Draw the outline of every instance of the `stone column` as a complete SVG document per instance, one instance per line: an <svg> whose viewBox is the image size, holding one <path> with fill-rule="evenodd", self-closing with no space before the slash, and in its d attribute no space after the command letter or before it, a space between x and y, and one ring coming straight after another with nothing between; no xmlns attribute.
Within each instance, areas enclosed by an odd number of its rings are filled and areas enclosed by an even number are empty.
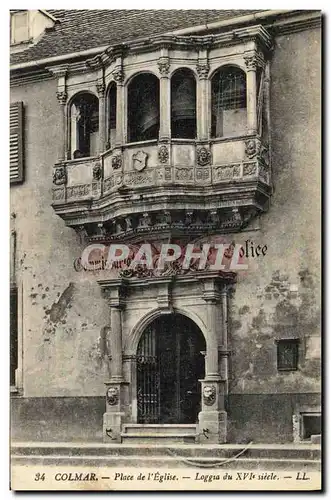
<svg viewBox="0 0 331 500"><path fill-rule="evenodd" d="M226 286L224 286L221 293L221 302L222 324L222 331L221 344L219 349L220 363L220 374L223 381L224 379L224 386L225 394L229 393L228 392L228 358L229 354L228 347L228 299L227 290Z"/></svg>
<svg viewBox="0 0 331 500"><path fill-rule="evenodd" d="M203 297L206 302L208 323L206 363L206 374L204 379L200 380L202 388L201 392L202 396L201 411L199 414L199 442L204 443L222 443L226 442L227 423L227 415L224 408L224 389L225 381L220 377L219 369L218 352L222 337L222 324L220 321L220 296L217 285L216 280L212 279L204 281L204 292Z"/></svg>
<svg viewBox="0 0 331 500"><path fill-rule="evenodd" d="M67 159L68 142L67 139L68 134L67 119L67 93L64 89L63 91L57 91L57 98L61 106L61 112L62 116L61 125L61 135L60 139L62 147L61 150L60 157L57 162L61 162Z"/></svg>
<svg viewBox="0 0 331 500"><path fill-rule="evenodd" d="M122 293L124 293L120 285L109 290L110 320L110 334L109 338L110 356L111 360L110 365L110 380L105 382L106 390L106 411L103 418L103 436L104 442L121 442L121 426L124 413L122 410L123 392L123 385L124 381L123 377L122 334L122 310L124 306Z"/></svg>
<svg viewBox="0 0 331 500"><path fill-rule="evenodd" d="M99 143L98 150L99 154L104 152L105 148L106 138L106 121L105 90L105 86L104 82L102 82L97 84L97 90L99 98Z"/></svg>
<svg viewBox="0 0 331 500"><path fill-rule="evenodd" d="M171 81L169 77L169 73L170 67L169 57L163 55L158 61L158 66L160 74L160 118L159 141L166 141L170 140L171 134Z"/></svg>
<svg viewBox="0 0 331 500"><path fill-rule="evenodd" d="M204 141L208 139L209 110L208 87L208 80L209 66L207 61L197 63L197 70L199 78L197 90L197 136L199 140Z"/></svg>
<svg viewBox="0 0 331 500"><path fill-rule="evenodd" d="M122 382L123 378L122 359L122 330L121 309L119 305L113 306L111 304L111 325L110 348L112 358L111 363L111 382Z"/></svg>
<svg viewBox="0 0 331 500"><path fill-rule="evenodd" d="M116 134L115 147L121 148L125 141L125 132L124 127L125 119L124 121L125 113L125 104L124 79L124 72L121 64L115 67L113 72L113 76L116 83Z"/></svg>
<svg viewBox="0 0 331 500"><path fill-rule="evenodd" d="M254 134L257 132L257 81L256 76L257 64L257 60L256 56L254 52L250 53L247 53L244 57L245 62L247 70L246 77L247 107L247 124L248 132Z"/></svg>

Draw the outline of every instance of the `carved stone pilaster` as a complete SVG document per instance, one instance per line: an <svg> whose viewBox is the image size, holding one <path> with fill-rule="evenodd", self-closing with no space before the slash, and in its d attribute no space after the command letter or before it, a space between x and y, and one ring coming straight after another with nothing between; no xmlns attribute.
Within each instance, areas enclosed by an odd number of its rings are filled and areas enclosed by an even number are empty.
<svg viewBox="0 0 331 500"><path fill-rule="evenodd" d="M170 68L170 62L168 57L160 57L158 61L158 66L161 77L165 77L168 76Z"/></svg>
<svg viewBox="0 0 331 500"><path fill-rule="evenodd" d="M106 90L105 83L103 82L101 82L96 85L97 91L99 98L103 98L105 95L105 88Z"/></svg>
<svg viewBox="0 0 331 500"><path fill-rule="evenodd" d="M200 80L201 79L207 79L209 73L210 67L208 63L198 63L196 66L197 72Z"/></svg>
<svg viewBox="0 0 331 500"><path fill-rule="evenodd" d="M248 71L255 71L259 67L264 67L265 63L264 55L260 52L251 51L253 52L248 52L244 55L244 59L246 67Z"/></svg>
<svg viewBox="0 0 331 500"><path fill-rule="evenodd" d="M65 105L67 101L68 96L66 91L64 90L60 91L57 91L56 94L58 101L61 105Z"/></svg>

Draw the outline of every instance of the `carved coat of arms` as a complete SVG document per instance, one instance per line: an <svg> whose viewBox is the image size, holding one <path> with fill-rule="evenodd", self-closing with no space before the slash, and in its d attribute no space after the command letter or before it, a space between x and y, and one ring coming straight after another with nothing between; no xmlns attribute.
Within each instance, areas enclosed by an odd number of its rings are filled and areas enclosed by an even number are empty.
<svg viewBox="0 0 331 500"><path fill-rule="evenodd" d="M145 152L140 150L136 153L132 155L132 165L135 170L139 171L139 172L143 170L147 165L148 154Z"/></svg>

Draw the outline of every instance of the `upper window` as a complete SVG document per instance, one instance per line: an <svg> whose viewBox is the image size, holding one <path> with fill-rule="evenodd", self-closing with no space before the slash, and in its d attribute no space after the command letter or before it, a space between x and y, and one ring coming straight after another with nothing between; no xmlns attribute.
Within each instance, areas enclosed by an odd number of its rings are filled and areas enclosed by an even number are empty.
<svg viewBox="0 0 331 500"><path fill-rule="evenodd" d="M28 41L30 37L29 30L29 11L19 11L11 14L11 43L14 44Z"/></svg>
<svg viewBox="0 0 331 500"><path fill-rule="evenodd" d="M233 66L226 66L216 72L212 79L212 137L219 137L236 134L244 132L247 126L246 95L246 76L244 71L237 67Z"/></svg>
<svg viewBox="0 0 331 500"><path fill-rule="evenodd" d="M99 127L99 107L98 98L92 94L85 92L76 96L73 101L70 108L71 141L71 159L94 156L98 153Z"/></svg>
<svg viewBox="0 0 331 500"><path fill-rule="evenodd" d="M178 69L171 78L171 136L174 138L187 138L192 139L196 138L196 80L194 74L189 69Z"/></svg>
<svg viewBox="0 0 331 500"><path fill-rule="evenodd" d="M159 108L159 81L157 77L149 73L145 73L135 76L128 87L128 142L144 141L158 138L159 132L160 115Z"/></svg>

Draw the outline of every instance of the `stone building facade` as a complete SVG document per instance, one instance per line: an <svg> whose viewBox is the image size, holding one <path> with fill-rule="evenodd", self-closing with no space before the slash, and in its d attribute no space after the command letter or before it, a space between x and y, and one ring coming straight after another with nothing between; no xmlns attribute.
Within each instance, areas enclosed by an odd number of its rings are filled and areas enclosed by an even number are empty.
<svg viewBox="0 0 331 500"><path fill-rule="evenodd" d="M11 414L13 439L135 441L143 434L150 436L193 439L200 443L300 441L320 432L320 159L321 19L317 11L67 11L12 11L11 80ZM111 245L126 244L132 249L149 242L157 254L161 244L193 244L196 251L212 242L241 244L244 270L200 268L194 264L186 271L172 262L162 270L143 267L105 269L102 260ZM91 244L95 252L88 270L80 258ZM141 36L132 37L139 24Z"/></svg>

